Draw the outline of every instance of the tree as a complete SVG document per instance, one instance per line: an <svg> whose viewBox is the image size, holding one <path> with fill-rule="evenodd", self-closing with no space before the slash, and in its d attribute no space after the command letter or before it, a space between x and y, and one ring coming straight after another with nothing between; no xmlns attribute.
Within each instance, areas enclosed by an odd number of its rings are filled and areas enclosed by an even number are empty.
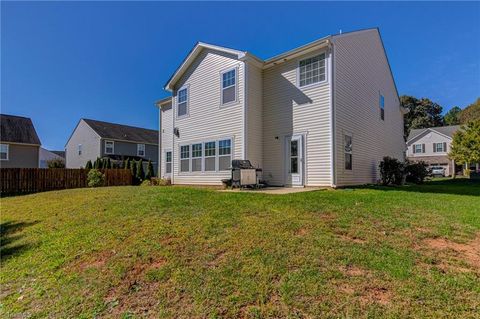
<svg viewBox="0 0 480 319"><path fill-rule="evenodd" d="M154 177L155 174L154 173L153 165L151 161L149 160L148 162L146 176L145 174L145 179L149 180L153 177Z"/></svg>
<svg viewBox="0 0 480 319"><path fill-rule="evenodd" d="M476 120L470 121L454 134L451 146L451 150L449 154L449 157L459 164L466 164L480 162L480 119Z"/></svg>
<svg viewBox="0 0 480 319"><path fill-rule="evenodd" d="M65 168L65 161L63 159L57 158L56 159L52 159L47 161L47 164L48 168Z"/></svg>
<svg viewBox="0 0 480 319"><path fill-rule="evenodd" d="M143 167L143 161L140 159L137 163L137 178L139 181L143 181L145 179L145 175Z"/></svg>
<svg viewBox="0 0 480 319"><path fill-rule="evenodd" d="M136 161L132 161L130 165L131 168L132 178L134 182L135 185L138 182L137 177L137 166L135 162Z"/></svg>
<svg viewBox="0 0 480 319"><path fill-rule="evenodd" d="M131 163L129 158L128 157L125 163L125 167L123 168L127 169L131 169Z"/></svg>
<svg viewBox="0 0 480 319"><path fill-rule="evenodd" d="M100 158L96 157L98 158L95 160L93 168L96 169L100 169L101 167L100 168L101 163L100 162Z"/></svg>
<svg viewBox="0 0 480 319"><path fill-rule="evenodd" d="M460 122L461 124L465 124L469 122L469 121L480 120L480 98L476 98L478 99L473 103L468 106L464 109L462 111L460 115Z"/></svg>
<svg viewBox="0 0 480 319"><path fill-rule="evenodd" d="M112 164L110 158L107 158L106 163L106 167L107 169L111 169L112 168Z"/></svg>
<svg viewBox="0 0 480 319"><path fill-rule="evenodd" d="M90 160L88 160L86 164L85 168L89 170L93 168L92 161Z"/></svg>
<svg viewBox="0 0 480 319"><path fill-rule="evenodd" d="M427 98L418 99L411 96L404 96L406 95L400 97L400 101L403 106L408 109L408 113L404 116L404 128L405 140L409 134L411 129L424 128L434 127L443 125L443 118L441 114L443 107Z"/></svg>
<svg viewBox="0 0 480 319"><path fill-rule="evenodd" d="M445 114L444 119L444 121L446 125L456 125L460 124L460 115L462 111L460 107L456 106L452 108Z"/></svg>

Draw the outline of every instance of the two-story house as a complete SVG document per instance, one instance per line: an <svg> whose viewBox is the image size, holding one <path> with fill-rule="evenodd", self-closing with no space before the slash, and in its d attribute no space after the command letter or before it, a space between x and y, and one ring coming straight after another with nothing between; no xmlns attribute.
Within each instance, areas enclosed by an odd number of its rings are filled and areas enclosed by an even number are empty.
<svg viewBox="0 0 480 319"><path fill-rule="evenodd" d="M450 152L452 139L454 134L460 127L458 124L453 126L436 127L421 129L412 129L407 140L407 158L411 161L423 161L431 166L444 167L446 176L452 175L456 166L453 160L448 159L448 152ZM461 165L455 169L457 172L463 170Z"/></svg>
<svg viewBox="0 0 480 319"><path fill-rule="evenodd" d="M41 143L31 119L25 117L2 114L0 116L0 168L39 168L39 152Z"/></svg>
<svg viewBox="0 0 480 319"><path fill-rule="evenodd" d="M81 119L78 123L68 140L65 147L66 168L78 168L85 167L87 161L95 161L98 157L102 158L106 157L120 161L127 158L137 160L141 159L145 161L150 160L157 167L158 157L158 131L154 130L112 123L88 119Z"/></svg>
<svg viewBox="0 0 480 319"><path fill-rule="evenodd" d="M403 160L405 147L403 136L403 114L394 80L378 28L328 36L271 58L263 60L248 52L198 42L168 81L165 87L173 95L157 102L159 108L161 145L159 167L162 176L171 179L173 184L220 184L222 179L229 178L231 159L248 159L254 165L263 169L263 179L271 185L288 186L342 186L377 182L379 178L378 166L384 155Z"/></svg>

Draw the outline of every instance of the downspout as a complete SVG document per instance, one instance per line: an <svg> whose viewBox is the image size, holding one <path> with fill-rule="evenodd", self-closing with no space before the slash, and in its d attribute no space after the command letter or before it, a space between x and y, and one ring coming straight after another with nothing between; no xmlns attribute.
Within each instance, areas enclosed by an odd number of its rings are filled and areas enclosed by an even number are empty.
<svg viewBox="0 0 480 319"><path fill-rule="evenodd" d="M172 91L172 102L171 100L172 108L172 159L171 166L172 166L170 178L171 180L171 184L173 185L174 183L175 169L174 165L175 161L175 155L174 157L175 151L175 135L173 131L174 131L175 127L176 109L174 106L174 104L175 98L173 94L173 89Z"/></svg>
<svg viewBox="0 0 480 319"><path fill-rule="evenodd" d="M162 129L162 110L161 106L157 105L156 106L158 107L159 111L159 140L158 159L158 176L162 178L163 178L162 173L162 165L161 167L162 159L162 138L163 134Z"/></svg>
<svg viewBox="0 0 480 319"><path fill-rule="evenodd" d="M336 189L336 167L335 162L336 158L335 156L336 152L335 133L335 118L334 97L335 89L334 91L335 78L335 74L334 65L335 63L333 42L331 40L327 40L329 45L330 53L330 59L329 63L330 69L330 103L331 121L330 125L331 139L331 186Z"/></svg>

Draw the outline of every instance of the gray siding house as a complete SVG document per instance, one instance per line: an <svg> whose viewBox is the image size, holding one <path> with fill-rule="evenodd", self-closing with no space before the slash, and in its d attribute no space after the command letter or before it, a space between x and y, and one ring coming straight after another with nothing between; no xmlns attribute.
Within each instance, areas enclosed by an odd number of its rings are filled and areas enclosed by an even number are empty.
<svg viewBox="0 0 480 319"><path fill-rule="evenodd" d="M85 167L88 160L94 161L99 157L108 157L117 160L122 160L128 158L137 160L142 159L145 161L151 160L154 166L158 166L158 131L154 130L112 123L88 119L81 119L72 133L66 144L65 148L66 168L78 168Z"/></svg>
<svg viewBox="0 0 480 319"><path fill-rule="evenodd" d="M173 184L220 184L222 179L230 177L230 164L232 159L249 159L254 166L263 168L263 179L271 185L286 186L343 186L376 182L379 178L378 166L384 155L404 160L405 143L403 137L403 115L405 111L401 106L393 77L378 28L328 36L265 60L259 58L248 52L198 42L164 87L172 96L158 101L161 143L159 169L161 176L171 179Z"/></svg>
<svg viewBox="0 0 480 319"><path fill-rule="evenodd" d="M0 135L0 168L39 168L39 151L41 144L32 122L30 118L10 115L0 114L0 126L1 130Z"/></svg>

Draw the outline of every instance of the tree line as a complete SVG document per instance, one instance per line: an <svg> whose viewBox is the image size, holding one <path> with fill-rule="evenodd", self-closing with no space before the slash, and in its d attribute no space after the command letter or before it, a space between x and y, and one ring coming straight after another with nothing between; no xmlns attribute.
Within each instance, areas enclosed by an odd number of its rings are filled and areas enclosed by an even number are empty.
<svg viewBox="0 0 480 319"><path fill-rule="evenodd" d="M115 161L111 161L110 158L97 158L93 163L90 159L86 164L85 169L91 170L92 169L123 169L130 170L132 174L134 180L134 184L138 184L145 180L149 180L155 176L153 165L150 159L147 164L146 172L145 173L143 161L141 159L137 161L128 158L121 162Z"/></svg>

